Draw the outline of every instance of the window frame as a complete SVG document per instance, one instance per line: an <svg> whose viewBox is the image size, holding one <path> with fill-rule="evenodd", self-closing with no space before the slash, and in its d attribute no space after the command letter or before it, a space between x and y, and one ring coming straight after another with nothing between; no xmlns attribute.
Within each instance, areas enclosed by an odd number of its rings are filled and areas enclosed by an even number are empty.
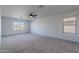
<svg viewBox="0 0 79 59"><path fill-rule="evenodd" d="M77 33L76 30L77 26L76 28L77 22L77 15L72 15L74 16L68 16L62 17L62 32L66 34L76 34ZM64 32L64 19L69 17L75 17L75 33L72 33Z"/></svg>
<svg viewBox="0 0 79 59"><path fill-rule="evenodd" d="M19 22L19 26L20 30L19 28L20 31L24 31L25 26L24 23L25 22Z"/></svg>
<svg viewBox="0 0 79 59"><path fill-rule="evenodd" d="M15 22L13 22L13 30L15 31L19 31L20 27L19 29L19 22L17 21ZM15 27L18 26L18 29Z"/></svg>
<svg viewBox="0 0 79 59"><path fill-rule="evenodd" d="M18 31L24 31L24 26L26 26L24 25L24 22L17 21L13 22L13 30L18 32ZM18 23L18 30L17 29L15 26L17 26L17 23ZM21 24L23 26L23 29L22 29ZM14 27L16 28L14 29ZM16 25L15 24L16 23ZM23 23L23 24L22 24ZM14 26L15 25L15 26Z"/></svg>

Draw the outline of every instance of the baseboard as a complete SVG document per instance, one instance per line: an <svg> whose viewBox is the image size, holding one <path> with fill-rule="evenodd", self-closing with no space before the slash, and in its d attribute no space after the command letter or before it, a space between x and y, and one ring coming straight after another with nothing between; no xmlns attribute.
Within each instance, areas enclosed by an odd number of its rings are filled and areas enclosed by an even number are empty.
<svg viewBox="0 0 79 59"><path fill-rule="evenodd" d="M25 33L15 34L6 35L2 35L2 37L10 36L17 35L24 34L28 34L30 32Z"/></svg>
<svg viewBox="0 0 79 59"><path fill-rule="evenodd" d="M0 50L0 53L9 53L11 51L7 50Z"/></svg>

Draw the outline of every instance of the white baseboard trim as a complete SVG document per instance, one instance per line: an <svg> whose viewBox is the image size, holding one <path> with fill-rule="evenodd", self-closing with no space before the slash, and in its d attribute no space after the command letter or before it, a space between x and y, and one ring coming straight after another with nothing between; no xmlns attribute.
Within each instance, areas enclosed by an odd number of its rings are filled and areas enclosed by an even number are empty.
<svg viewBox="0 0 79 59"><path fill-rule="evenodd" d="M0 53L7 53L11 51L8 50L0 50Z"/></svg>

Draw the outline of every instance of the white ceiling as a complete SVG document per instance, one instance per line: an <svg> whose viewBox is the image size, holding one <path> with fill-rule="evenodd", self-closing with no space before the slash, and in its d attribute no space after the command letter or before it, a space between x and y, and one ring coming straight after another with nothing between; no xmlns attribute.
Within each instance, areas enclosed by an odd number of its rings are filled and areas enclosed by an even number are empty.
<svg viewBox="0 0 79 59"><path fill-rule="evenodd" d="M74 10L79 9L79 6L77 5L66 5L68 6L64 5L46 5L42 8L39 8L38 5L16 5L18 6L14 5L4 5L2 6L1 7L1 12L2 16L10 17L15 18L19 18L23 17L24 20L25 18L26 17L24 16L29 15L30 12L35 12L38 16L38 18L45 17L52 15L55 15L59 13L66 12L72 10Z"/></svg>

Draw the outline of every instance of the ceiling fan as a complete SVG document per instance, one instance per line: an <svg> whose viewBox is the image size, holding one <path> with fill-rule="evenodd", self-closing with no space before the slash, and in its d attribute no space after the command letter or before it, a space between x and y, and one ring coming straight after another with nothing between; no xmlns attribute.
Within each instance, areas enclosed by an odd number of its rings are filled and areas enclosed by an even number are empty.
<svg viewBox="0 0 79 59"><path fill-rule="evenodd" d="M37 17L38 16L40 15L35 13L37 13L41 10L40 9L44 7L44 5L40 5L36 7L38 8L38 10L30 11L28 11L28 14L25 9L25 13L24 17L22 16L19 17L21 18L32 19Z"/></svg>
<svg viewBox="0 0 79 59"><path fill-rule="evenodd" d="M37 12L33 12L28 14L30 15L28 16L36 17L39 15L35 14ZM39 5L38 7L39 9L44 7L44 5ZM38 12L37 9L36 11Z"/></svg>
<svg viewBox="0 0 79 59"><path fill-rule="evenodd" d="M38 15L36 14L30 13L29 16L36 17Z"/></svg>

